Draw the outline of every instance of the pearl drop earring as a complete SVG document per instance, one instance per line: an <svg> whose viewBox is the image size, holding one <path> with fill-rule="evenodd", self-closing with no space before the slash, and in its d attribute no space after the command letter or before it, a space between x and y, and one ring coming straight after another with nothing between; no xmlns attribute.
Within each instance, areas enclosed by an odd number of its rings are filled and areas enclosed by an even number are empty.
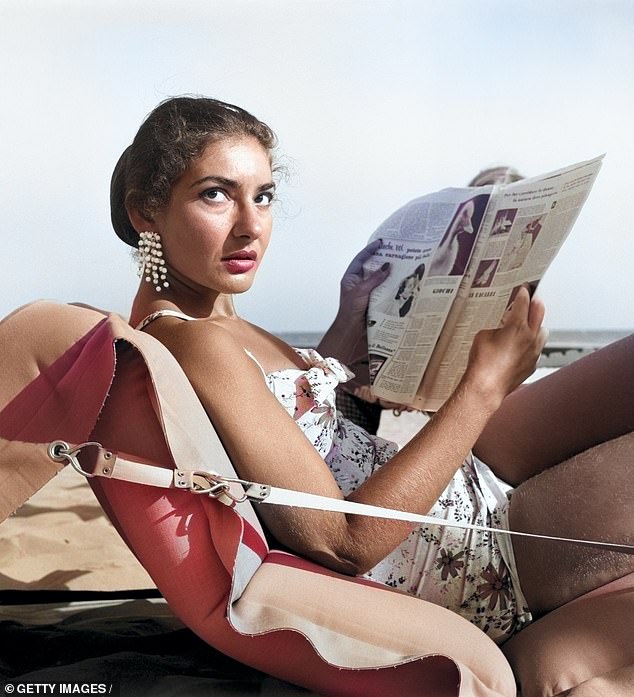
<svg viewBox="0 0 634 697"><path fill-rule="evenodd" d="M169 288L169 283L167 280L167 269L164 262L161 241L159 233L151 231L144 231L139 234L139 241L138 245L139 253L139 276L145 275L145 281L149 283L153 283L157 292L161 292L162 288Z"/></svg>

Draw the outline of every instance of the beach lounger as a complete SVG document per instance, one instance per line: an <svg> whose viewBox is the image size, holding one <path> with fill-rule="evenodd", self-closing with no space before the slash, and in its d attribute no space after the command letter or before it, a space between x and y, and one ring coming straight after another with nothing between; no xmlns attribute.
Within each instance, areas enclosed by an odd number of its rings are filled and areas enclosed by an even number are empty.
<svg viewBox="0 0 634 697"><path fill-rule="evenodd" d="M516 694L511 664L524 697L554 694L611 673L616 690L627 684L629 667L634 665L631 612L634 607L634 580L624 581L550 614L507 643L504 654L478 629L447 610L363 580L342 576L282 550L270 549L251 502L224 502L183 489L166 489L101 477L88 480L108 515L178 617L213 648L256 669L324 695L410 695L491 697ZM49 445L56 440L74 444L95 441L122 459L164 469L170 478L173 470L212 470L230 478L236 475L206 415L178 364L164 347L151 336L131 329L122 318L83 308L42 302L24 307L0 322L0 520L6 517L65 465L50 458ZM82 458L82 468L108 466L102 458ZM82 454L101 453L95 446L87 446Z"/></svg>

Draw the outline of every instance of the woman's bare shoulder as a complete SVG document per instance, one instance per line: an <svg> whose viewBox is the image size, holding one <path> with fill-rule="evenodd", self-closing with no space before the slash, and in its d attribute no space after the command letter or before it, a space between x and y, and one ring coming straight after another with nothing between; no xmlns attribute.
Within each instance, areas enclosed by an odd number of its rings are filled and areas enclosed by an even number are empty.
<svg viewBox="0 0 634 697"><path fill-rule="evenodd" d="M176 358L190 378L194 378L201 373L208 375L210 370L224 373L229 370L250 366L250 361L239 338L222 323L209 320L186 321L175 317L166 317L152 323L146 330L164 344Z"/></svg>

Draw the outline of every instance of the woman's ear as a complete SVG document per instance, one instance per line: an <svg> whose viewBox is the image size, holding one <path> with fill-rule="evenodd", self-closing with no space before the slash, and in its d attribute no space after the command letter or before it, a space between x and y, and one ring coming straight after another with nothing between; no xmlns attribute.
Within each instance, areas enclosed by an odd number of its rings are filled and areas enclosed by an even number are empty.
<svg viewBox="0 0 634 697"><path fill-rule="evenodd" d="M134 207L126 207L127 213L131 223L137 233L153 229L154 219L147 214L147 212L142 211Z"/></svg>

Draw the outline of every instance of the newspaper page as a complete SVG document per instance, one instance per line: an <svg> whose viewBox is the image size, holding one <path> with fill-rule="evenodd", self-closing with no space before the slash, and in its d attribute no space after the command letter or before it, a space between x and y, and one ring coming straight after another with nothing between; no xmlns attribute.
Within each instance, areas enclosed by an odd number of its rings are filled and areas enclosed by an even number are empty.
<svg viewBox="0 0 634 697"><path fill-rule="evenodd" d="M391 401L407 403L415 399L422 378L470 260L493 187L449 189L415 199L391 215L373 234L370 241L380 238L383 244L366 267L370 272L387 261L391 263L391 273L387 280L372 292L368 312L368 349L370 378L374 393Z"/></svg>
<svg viewBox="0 0 634 697"><path fill-rule="evenodd" d="M437 410L452 392L464 373L474 336L479 330L497 327L507 307L523 284L534 290L569 233L588 195L602 164L602 156L546 175L494 188L483 222L476 249L458 292L458 296L446 321L442 338L415 399L410 402L413 406L432 411Z"/></svg>

